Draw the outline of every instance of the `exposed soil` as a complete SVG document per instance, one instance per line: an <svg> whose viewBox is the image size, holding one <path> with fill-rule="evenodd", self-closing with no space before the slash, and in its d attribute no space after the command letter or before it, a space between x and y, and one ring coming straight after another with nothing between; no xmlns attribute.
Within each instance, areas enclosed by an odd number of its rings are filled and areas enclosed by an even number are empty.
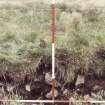
<svg viewBox="0 0 105 105"><path fill-rule="evenodd" d="M52 63L51 62L51 56L42 56L42 57L35 59L33 59L30 63L18 64L9 63L5 61L2 61L0 65L1 72L0 77L0 98L2 99L6 96L10 96L13 94L17 94L22 99L31 100L42 99L40 100L52 99L52 95L51 90L52 89L51 74ZM71 98L76 99L74 100L83 99L84 101L85 97L86 96L90 96L87 98L90 98L98 100L104 100L105 98L105 76L103 72L103 75L99 76L93 72L88 71L86 75L85 73L73 72L75 73L74 78L72 81L65 81L67 80L65 77L67 76L66 72L68 65L69 61L68 60L68 55L66 51L64 55L60 54L59 53L56 57L57 64L56 62L56 77L57 75L55 89L56 93L55 98L57 100L68 100ZM78 75L83 76L84 76L85 80L83 83L76 85L75 86L77 79ZM56 103L56 105L60 105L62 104L60 103ZM61 105L69 105L67 104L69 103L65 103ZM75 68L78 71L81 67L78 66L79 69ZM59 71L63 69L65 71ZM65 76L64 78L62 72Z"/></svg>

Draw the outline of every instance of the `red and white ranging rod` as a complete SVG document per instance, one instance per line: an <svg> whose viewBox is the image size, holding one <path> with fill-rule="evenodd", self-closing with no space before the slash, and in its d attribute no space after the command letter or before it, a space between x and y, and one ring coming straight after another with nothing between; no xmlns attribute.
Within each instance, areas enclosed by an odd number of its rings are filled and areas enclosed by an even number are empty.
<svg viewBox="0 0 105 105"><path fill-rule="evenodd" d="M52 0L51 6L52 10L52 98L54 101L54 94L55 80L55 40L56 26L56 15L55 4L55 0Z"/></svg>

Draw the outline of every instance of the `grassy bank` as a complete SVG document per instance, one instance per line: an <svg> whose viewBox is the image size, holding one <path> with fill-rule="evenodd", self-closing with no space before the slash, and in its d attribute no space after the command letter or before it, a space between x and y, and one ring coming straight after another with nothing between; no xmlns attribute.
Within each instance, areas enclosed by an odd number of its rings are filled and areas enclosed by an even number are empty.
<svg viewBox="0 0 105 105"><path fill-rule="evenodd" d="M31 55L35 56L36 55L46 54L51 53L50 38L50 29L51 19L50 15L49 6L45 4L45 5L38 3L31 3L25 4L21 6L15 6L11 4L7 3L0 6L0 59L5 59L8 61L17 63L22 62L28 62L30 57L32 57ZM43 9L43 8L47 9L45 12Z"/></svg>

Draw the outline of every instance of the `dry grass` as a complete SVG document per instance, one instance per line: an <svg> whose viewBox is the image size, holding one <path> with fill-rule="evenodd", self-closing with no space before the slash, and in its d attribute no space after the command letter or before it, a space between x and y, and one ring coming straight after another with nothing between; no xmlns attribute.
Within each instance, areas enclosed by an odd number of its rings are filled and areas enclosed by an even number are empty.
<svg viewBox="0 0 105 105"><path fill-rule="evenodd" d="M58 12L59 18L57 18L59 30L57 30L57 35L56 44L57 42L56 48L59 49L65 49L70 53L72 53L72 55L69 55L69 58L72 57L74 61L75 65L71 64L71 60L69 60L70 64L69 62L67 72L65 75L63 75L68 81L72 80L73 77L74 79L74 73L76 69L77 71L76 65L79 65L80 71L81 72L87 74L91 67L91 65L94 65L93 68L95 71L95 73L101 75L104 70L104 66L103 66L105 62L102 59L98 58L97 57L96 53L102 47L103 47L104 50L105 40L105 13L104 8L100 8L97 6L90 4L84 9L79 6L79 4L65 5L65 9L64 7L61 6L63 5L58 4L58 8L62 9L60 10L62 11L58 10ZM97 63L91 63L95 61L97 61ZM62 74L64 74L63 71L65 70L61 70L62 72ZM58 34L61 33L60 35ZM74 58L73 56L74 54ZM76 57L76 61L75 59ZM65 56L65 53L64 54Z"/></svg>
<svg viewBox="0 0 105 105"><path fill-rule="evenodd" d="M50 53L50 51L49 51L51 47L50 44L50 11L42 11L44 10L40 8L46 8L45 7L47 6L49 9L48 5L42 5L40 3L32 5L34 4L32 3L28 3L30 4L25 4L21 6L15 6L11 4L5 4L1 6L0 7L0 24L1 22L0 29L0 58L5 59L9 61L16 62L27 62L28 58L26 58L32 54L43 53ZM42 39L46 41L47 47L45 48L44 49L39 46L40 44L40 39ZM38 5L38 9L37 7Z"/></svg>

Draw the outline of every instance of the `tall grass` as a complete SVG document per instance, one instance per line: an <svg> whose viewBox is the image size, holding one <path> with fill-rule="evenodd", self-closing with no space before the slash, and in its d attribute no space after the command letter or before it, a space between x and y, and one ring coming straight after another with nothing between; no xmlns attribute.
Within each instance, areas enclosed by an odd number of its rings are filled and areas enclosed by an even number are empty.
<svg viewBox="0 0 105 105"><path fill-rule="evenodd" d="M46 3L45 5L42 3L31 3L29 4L25 4L21 6L15 6L11 4L4 4L4 5L0 7L0 58L5 59L11 62L26 62L30 59L27 58L30 57L32 53L34 55L39 53L42 54L50 54L51 48L49 42L50 44L50 14L49 7ZM46 48L42 48L38 45L40 45L40 39L46 40L45 41L47 45ZM49 9L47 11L43 11L43 9L47 9L45 8Z"/></svg>
<svg viewBox="0 0 105 105"><path fill-rule="evenodd" d="M62 49L62 48L66 49L70 54L71 51L76 58L74 68L73 67L73 63L72 66L69 62L69 68L68 66L66 77L69 82L72 78L73 78L75 70L77 70L75 66L79 64L80 70L83 74L87 74L88 73L90 68L91 68L91 63L96 60L99 63L95 63L93 64L94 66L95 73L99 74L103 72L104 71L103 67L103 63L105 63L99 58L97 58L96 52L100 50L97 50L105 45L105 15L104 8L99 8L93 5L87 6L88 7L84 9L86 10L79 10L79 8L75 8L75 4L74 3L74 8L68 5L68 7L66 4L65 11L63 7L61 8L64 10L59 12L58 24L60 28L62 31L62 35L59 35L59 30L56 32L58 33L57 38L57 44L56 48L58 49ZM70 59L69 61L71 62ZM77 57L76 55L77 53Z"/></svg>

